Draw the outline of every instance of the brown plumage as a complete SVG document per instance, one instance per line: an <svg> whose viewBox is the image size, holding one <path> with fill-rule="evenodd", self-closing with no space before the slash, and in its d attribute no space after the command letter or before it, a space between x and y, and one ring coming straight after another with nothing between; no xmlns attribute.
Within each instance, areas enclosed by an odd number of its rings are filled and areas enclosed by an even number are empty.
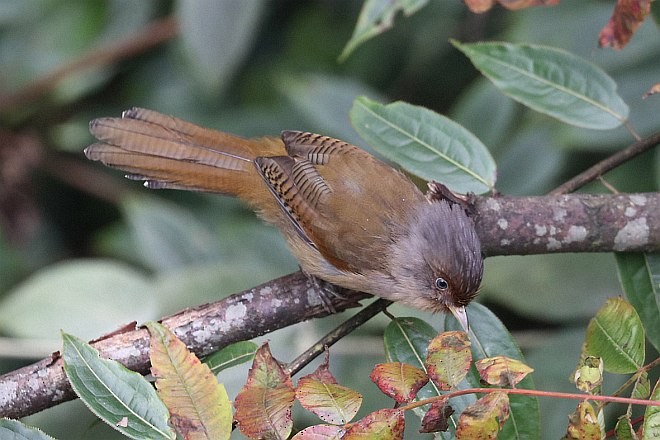
<svg viewBox="0 0 660 440"><path fill-rule="evenodd" d="M208 129L146 109L134 108L123 113L122 118L101 118L90 122L90 130L99 142L84 149L88 158L128 172L127 178L143 180L149 188L171 188L215 192L236 196L244 200L266 220L280 229L305 272L337 285L369 293L425 310L453 312L466 329L468 324L464 308L476 295L482 277L483 265L479 241L471 220L461 205L448 200L429 201L406 176L364 151L342 141L315 134L293 131L282 132L281 139L271 137L247 139Z"/></svg>

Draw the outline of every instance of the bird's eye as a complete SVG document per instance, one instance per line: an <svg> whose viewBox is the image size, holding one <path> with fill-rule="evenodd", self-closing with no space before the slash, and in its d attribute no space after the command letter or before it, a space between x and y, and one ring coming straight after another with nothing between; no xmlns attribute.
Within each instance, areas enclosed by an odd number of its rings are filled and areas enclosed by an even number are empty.
<svg viewBox="0 0 660 440"><path fill-rule="evenodd" d="M448 283L444 278L440 277L439 277L435 279L435 286L440 290L445 290L449 287Z"/></svg>

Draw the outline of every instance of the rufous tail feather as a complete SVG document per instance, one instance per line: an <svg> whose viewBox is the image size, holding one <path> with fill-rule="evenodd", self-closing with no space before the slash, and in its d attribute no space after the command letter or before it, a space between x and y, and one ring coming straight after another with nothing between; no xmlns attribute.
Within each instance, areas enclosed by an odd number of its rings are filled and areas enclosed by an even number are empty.
<svg viewBox="0 0 660 440"><path fill-rule="evenodd" d="M198 126L179 119L146 109L134 108L123 113L122 118L100 118L90 122L90 132L100 141L84 149L88 159L99 161L108 166L127 171L129 178L146 181L146 186L153 188L170 188L216 192L242 197L250 202L266 190L261 183L254 164L255 157L286 154L281 140L274 138L247 139Z"/></svg>

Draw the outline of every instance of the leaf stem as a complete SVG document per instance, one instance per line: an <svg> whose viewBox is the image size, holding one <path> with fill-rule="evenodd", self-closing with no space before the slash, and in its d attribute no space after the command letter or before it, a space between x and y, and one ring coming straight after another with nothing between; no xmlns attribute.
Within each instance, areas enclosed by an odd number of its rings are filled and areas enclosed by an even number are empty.
<svg viewBox="0 0 660 440"><path fill-rule="evenodd" d="M624 126L634 138L637 142L638 141L642 140L641 136L638 134L634 127L630 122L630 121L626 119L623 123Z"/></svg>
<svg viewBox="0 0 660 440"><path fill-rule="evenodd" d="M660 401L610 396L593 395L536 390L525 389L489 388L470 388L468 389L454 391L443 395L417 401L401 407L400 408L404 410L411 410L421 406L463 395L470 394L502 392L508 394L523 395L535 397L547 397L578 400L584 400L603 401L613 403L633 404L649 406L660 406Z"/></svg>

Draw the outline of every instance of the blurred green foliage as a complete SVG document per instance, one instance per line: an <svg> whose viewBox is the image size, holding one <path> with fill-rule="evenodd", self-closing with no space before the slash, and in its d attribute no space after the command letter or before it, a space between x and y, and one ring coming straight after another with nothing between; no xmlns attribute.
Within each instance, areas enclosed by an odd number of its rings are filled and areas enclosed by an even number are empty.
<svg viewBox="0 0 660 440"><path fill-rule="evenodd" d="M358 47L342 64L337 61L357 22L360 1L164 1L6 0L0 3L0 333L14 348L0 353L0 373L30 361L30 344L36 339L57 351L60 328L88 339L131 321L151 319L262 283L297 269L280 236L235 200L203 194L149 191L84 158L81 150L92 141L86 126L92 117L115 116L131 106L147 107L204 125L246 136L276 135L283 129L311 130L365 146L349 123L348 112L355 97L364 95L384 101L402 100L443 113L473 131L489 149L498 165L498 191L509 194L542 194L612 152L633 142L627 130L599 131L579 129L529 111L496 91L448 41L499 40L542 44L562 48L599 65L617 81L620 94L631 108L630 121L643 137L658 130L658 97L641 100L642 94L660 78L658 27L649 19L621 52L597 49L597 34L611 16L612 2L588 0L514 12L497 9L485 15L470 14L460 2L433 1L412 17L397 16L394 28ZM572 391L567 377L577 361L586 323L607 297L622 295L611 255L558 255L489 258L480 300L493 308L509 329L518 330L539 388ZM3 104L53 71L86 55L144 32L150 22L174 14L181 20L179 36L136 55L63 75L52 89ZM30 422L59 438L118 438L116 432L80 419L81 405L73 403L30 417ZM346 386L363 383L379 353L364 353L364 338L381 335L384 319L368 324L355 339L348 338L336 348L337 376L346 373ZM605 176L620 192L656 191L660 182L660 159L651 151ZM332 318L270 335L279 359L291 359L339 320ZM572 402L541 400L544 438L557 438L565 432L565 416L575 407ZM365 395L365 412L386 405L375 390L356 385ZM419 316L430 322L438 319L395 305L393 314ZM607 191L595 183L587 191ZM235 377L239 387L245 371Z"/></svg>

